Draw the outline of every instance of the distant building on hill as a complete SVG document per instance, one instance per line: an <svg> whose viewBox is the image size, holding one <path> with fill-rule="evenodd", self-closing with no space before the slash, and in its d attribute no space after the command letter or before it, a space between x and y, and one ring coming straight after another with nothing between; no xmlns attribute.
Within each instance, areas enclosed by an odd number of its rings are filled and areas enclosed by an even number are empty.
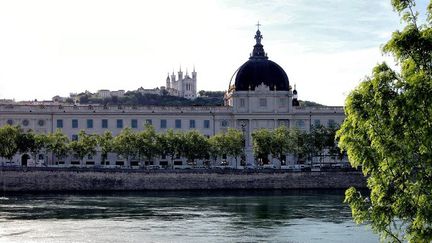
<svg viewBox="0 0 432 243"><path fill-rule="evenodd" d="M194 68L191 74L193 76L189 76L187 69L184 77L182 71L180 67L177 78L173 71L171 75L170 77L169 72L166 79L166 84L165 88L168 92L170 95L177 96L189 99L193 99L197 97L197 73Z"/></svg>

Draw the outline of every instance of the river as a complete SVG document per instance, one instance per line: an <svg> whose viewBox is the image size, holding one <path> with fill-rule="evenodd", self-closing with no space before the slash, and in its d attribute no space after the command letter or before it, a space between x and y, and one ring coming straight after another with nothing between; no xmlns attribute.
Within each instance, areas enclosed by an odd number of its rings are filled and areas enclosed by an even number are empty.
<svg viewBox="0 0 432 243"><path fill-rule="evenodd" d="M243 191L196 191L164 192L131 192L70 194L9 194L0 200L0 242L149 242L305 242L378 242L380 238L364 225L355 225L352 220L349 207L343 204L343 191L336 190L328 191L263 191L259 192Z"/></svg>

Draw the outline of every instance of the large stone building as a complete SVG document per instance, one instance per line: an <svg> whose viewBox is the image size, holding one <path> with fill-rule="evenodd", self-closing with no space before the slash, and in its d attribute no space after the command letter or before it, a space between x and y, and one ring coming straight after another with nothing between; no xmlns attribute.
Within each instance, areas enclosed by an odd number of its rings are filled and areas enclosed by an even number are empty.
<svg viewBox="0 0 432 243"><path fill-rule="evenodd" d="M314 125L329 125L340 124L344 118L343 107L299 107L297 99L297 91L292 89L287 74L279 65L269 59L261 43L262 37L259 29L255 36L256 43L249 59L235 72L235 78L229 84L229 88L225 96L225 106L144 106L140 107L89 105L38 105L0 104L0 126L7 124L16 125L41 133L50 133L60 128L70 139L75 139L80 130L84 130L89 133L96 133L100 134L109 129L115 136L126 126L138 131L142 129L146 123L152 124L158 132L163 132L170 128L177 130L186 130L195 129L208 136L224 131L231 127L241 130L245 134L246 142L246 163L254 164L251 135L254 130L261 128L267 128L272 129L282 125L293 127L308 131ZM192 77L183 77L180 70L178 80L174 77L167 78L167 87L177 89L185 94L195 95L196 91L192 83L196 81L196 72L192 72ZM46 156L42 154L38 157L47 164L63 166L79 165L78 161L71 156L61 161L54 161L52 156ZM109 166L135 166L138 162L133 162L129 165L120 157L112 153L108 158ZM91 166L100 165L100 156L90 157L85 158L84 165ZM168 163L167 158L162 157L154 160L153 164L164 166ZM178 158L173 162L177 166L187 166L185 159ZM14 163L18 165L22 163L24 155L17 155L14 159ZM296 163L292 157L288 156L286 163ZM236 161L227 159L234 166ZM181 86L179 80L186 80ZM191 87L186 86L190 80Z"/></svg>

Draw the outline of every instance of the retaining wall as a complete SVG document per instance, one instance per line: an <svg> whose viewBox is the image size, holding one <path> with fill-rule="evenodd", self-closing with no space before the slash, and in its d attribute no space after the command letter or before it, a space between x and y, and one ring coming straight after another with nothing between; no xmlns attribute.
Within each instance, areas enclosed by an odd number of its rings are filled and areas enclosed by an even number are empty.
<svg viewBox="0 0 432 243"><path fill-rule="evenodd" d="M366 180L360 172L303 172L271 173L258 172L250 173L228 172L204 172L198 173L194 172L186 173L160 173L154 172L148 173L118 172L92 172L70 171L2 171L0 175L0 190L12 192L39 191L94 191L98 190L102 191L119 190L182 190L237 189L343 189L353 186L360 188L366 188Z"/></svg>

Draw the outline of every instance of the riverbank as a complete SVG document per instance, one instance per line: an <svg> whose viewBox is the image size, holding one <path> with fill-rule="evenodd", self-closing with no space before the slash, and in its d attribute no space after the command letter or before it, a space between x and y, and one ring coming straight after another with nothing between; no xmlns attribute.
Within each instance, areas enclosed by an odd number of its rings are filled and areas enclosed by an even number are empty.
<svg viewBox="0 0 432 243"><path fill-rule="evenodd" d="M237 189L256 190L279 189L345 189L351 186L366 188L366 180L360 172L287 172L257 171L252 172L242 171L220 171L162 172L153 171L151 172L111 171L98 172L92 171L66 171L44 170L1 171L0 189L6 192L49 192L72 191L110 191L165 190L206 190Z"/></svg>

